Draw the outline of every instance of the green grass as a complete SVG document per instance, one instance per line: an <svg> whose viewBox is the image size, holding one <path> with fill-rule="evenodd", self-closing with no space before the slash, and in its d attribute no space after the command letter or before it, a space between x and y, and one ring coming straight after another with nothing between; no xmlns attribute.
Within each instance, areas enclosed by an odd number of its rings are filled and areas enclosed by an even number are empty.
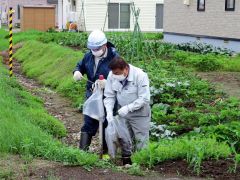
<svg viewBox="0 0 240 180"><path fill-rule="evenodd" d="M208 159L214 159L225 158L231 155L231 149L227 144L223 143L218 143L215 138L210 138L190 137L192 138L182 137L184 138L179 138L171 140L162 140L159 142L150 143L149 147L139 152L135 153L132 158L133 162L150 167L152 167L157 164L163 162L167 160L171 160L186 159L189 163L189 164L193 166L195 170L199 173L199 169L202 161Z"/></svg>
<svg viewBox="0 0 240 180"><path fill-rule="evenodd" d="M223 55L207 54L201 54L190 52L183 51L179 50L176 50L170 54L170 58L171 58L180 64L189 67L193 67L198 71L225 71L236 72L240 72L240 55L234 56L236 57L231 57Z"/></svg>
<svg viewBox="0 0 240 180"><path fill-rule="evenodd" d="M235 57L226 59L224 59L222 60L223 66L223 71L238 72L240 72L240 54Z"/></svg>
<svg viewBox="0 0 240 180"><path fill-rule="evenodd" d="M97 155L89 154L78 149L64 145L52 136L61 137L66 135L66 131L62 123L61 123L56 119L47 114L43 107L43 103L39 99L32 96L19 86L15 78L9 78L7 71L1 64L0 67L0 105L0 145L0 153L6 153L19 154L28 157L40 157L44 159L62 162L66 164L82 165L88 167L97 164L98 160Z"/></svg>
<svg viewBox="0 0 240 180"><path fill-rule="evenodd" d="M8 39L4 39L6 38L4 37L8 35L8 32L3 29L0 29L0 51L7 50L9 44Z"/></svg>
<svg viewBox="0 0 240 180"><path fill-rule="evenodd" d="M46 44L35 41L29 41L25 43L23 48L19 49L14 56L22 63L23 72L29 77L34 78L38 80L42 83L55 89L59 92L68 97L72 99L77 106L81 102L83 102L84 96L85 84L84 80L80 83L75 83L72 77L72 73L78 61L83 58L83 53L74 51L69 48L65 48L59 45L53 44Z"/></svg>
<svg viewBox="0 0 240 180"><path fill-rule="evenodd" d="M36 40L43 34L45 33L43 32L38 31L34 30L27 30L29 31L20 32L13 34L13 43L16 44L20 42L26 41L29 40Z"/></svg>
<svg viewBox="0 0 240 180"><path fill-rule="evenodd" d="M43 33L44 35L44 32L42 32L34 30L28 30L30 31L23 32L13 33L13 45L16 45L17 43L22 42L28 40L35 40L39 38ZM9 45L8 32L9 34L9 32L3 29L0 29L0 51L7 50Z"/></svg>
<svg viewBox="0 0 240 180"><path fill-rule="evenodd" d="M1 73L0 86L1 86L0 95L1 98L0 101L1 112L0 119L11 119L16 120L22 117L27 121L39 127L44 131L57 137L62 137L66 135L66 130L63 124L59 122L56 118L50 117L43 107L43 103L41 99L32 96L27 92L19 85L16 82L14 78L12 80L5 75ZM3 71L2 66L0 71ZM13 113L17 110L17 113Z"/></svg>
<svg viewBox="0 0 240 180"><path fill-rule="evenodd" d="M144 39L149 40L158 40L163 39L163 33L161 32L143 32L142 35L144 38ZM106 32L106 36L109 37L118 35L116 36L124 36L131 37L133 34L133 32L129 31L125 32Z"/></svg>

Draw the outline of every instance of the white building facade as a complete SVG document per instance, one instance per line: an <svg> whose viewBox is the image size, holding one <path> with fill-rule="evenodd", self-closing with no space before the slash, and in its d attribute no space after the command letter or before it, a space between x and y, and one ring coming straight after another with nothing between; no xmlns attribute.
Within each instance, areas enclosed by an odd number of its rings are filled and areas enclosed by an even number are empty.
<svg viewBox="0 0 240 180"><path fill-rule="evenodd" d="M68 20L75 21L78 25L79 30L84 31L91 31L95 29L101 29L105 31L134 31L135 17L133 14L133 6L137 10L139 7L140 11L138 22L142 31L151 32L163 31L163 18L164 0L137 0L133 1L127 0L100 0L96 1L92 0L58 0L59 9L61 9L61 5L63 4L63 11L59 13L58 22L63 22L63 29ZM62 29L61 25L59 28Z"/></svg>

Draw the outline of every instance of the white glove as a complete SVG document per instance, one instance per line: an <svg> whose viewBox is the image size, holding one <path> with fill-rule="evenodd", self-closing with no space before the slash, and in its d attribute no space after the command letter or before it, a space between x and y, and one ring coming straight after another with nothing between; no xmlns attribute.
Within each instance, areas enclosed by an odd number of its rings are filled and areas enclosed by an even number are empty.
<svg viewBox="0 0 240 180"><path fill-rule="evenodd" d="M119 116L124 117L129 113L129 109L127 105L122 107L118 110L118 112Z"/></svg>
<svg viewBox="0 0 240 180"><path fill-rule="evenodd" d="M97 80L95 81L93 91L95 91L97 86L102 90L105 88L106 80L104 79L102 80Z"/></svg>
<svg viewBox="0 0 240 180"><path fill-rule="evenodd" d="M109 123L113 121L114 120L113 113L111 112L107 112L107 117L106 118L108 122Z"/></svg>
<svg viewBox="0 0 240 180"><path fill-rule="evenodd" d="M74 80L76 81L80 81L82 78L83 77L80 71L75 71L73 77Z"/></svg>

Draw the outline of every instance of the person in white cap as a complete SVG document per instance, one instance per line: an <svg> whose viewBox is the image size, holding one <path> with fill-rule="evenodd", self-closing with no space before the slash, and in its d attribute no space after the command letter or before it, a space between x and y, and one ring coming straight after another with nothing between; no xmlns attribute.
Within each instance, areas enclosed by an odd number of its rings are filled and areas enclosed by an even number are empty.
<svg viewBox="0 0 240 180"><path fill-rule="evenodd" d="M110 70L108 66L112 59L118 55L113 44L107 41L107 39L105 35L102 31L98 30L93 30L88 37L87 46L90 51L86 53L81 61L77 63L77 65L73 73L73 77L76 82L82 79L83 75L87 74L86 75L89 81L87 82L86 91L86 99L92 95L93 88L93 83L98 83L102 89L104 89L106 80L108 76ZM79 148L83 150L88 150L91 143L92 137L95 136L99 126L99 121L94 119L84 114L84 124L81 129L81 134ZM103 137L103 153L107 153L107 147L104 134ZM103 128L105 129L107 125L107 119L103 124ZM104 76L104 80L99 80L100 75ZM105 132L105 130L102 131Z"/></svg>

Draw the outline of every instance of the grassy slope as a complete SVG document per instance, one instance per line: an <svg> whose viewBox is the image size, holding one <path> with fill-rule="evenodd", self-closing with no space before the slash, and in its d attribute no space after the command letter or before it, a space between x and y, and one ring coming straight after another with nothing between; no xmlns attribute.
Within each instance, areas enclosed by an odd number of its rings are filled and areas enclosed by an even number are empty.
<svg viewBox="0 0 240 180"><path fill-rule="evenodd" d="M75 83L72 78L72 72L75 67L77 62L83 57L83 53L74 51L71 49L62 47L58 45L54 44L45 44L35 41L29 41L25 43L24 47L18 50L15 56L18 60L22 62L23 71L25 72L28 77L34 78L38 80L42 83L46 85L50 86L66 96L71 98L76 105L83 101L84 95L85 83L84 81L80 83Z"/></svg>
<svg viewBox="0 0 240 180"><path fill-rule="evenodd" d="M87 166L96 164L97 160L97 156L95 155L88 154L71 147L67 147L57 140L53 139L53 135L60 137L65 135L66 131L62 124L56 119L47 114L44 109L41 100L32 96L19 86L15 79L7 77L7 71L1 64L0 66L1 77L0 80L0 118L0 152L7 153L11 153L24 155L32 157L41 157L45 159L59 161L72 164L81 165L87 165Z"/></svg>

